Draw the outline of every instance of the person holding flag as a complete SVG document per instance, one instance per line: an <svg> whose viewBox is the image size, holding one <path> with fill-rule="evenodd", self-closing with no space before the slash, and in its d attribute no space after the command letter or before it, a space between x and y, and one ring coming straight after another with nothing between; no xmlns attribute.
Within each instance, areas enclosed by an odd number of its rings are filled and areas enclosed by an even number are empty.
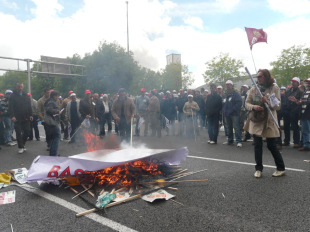
<svg viewBox="0 0 310 232"><path fill-rule="evenodd" d="M279 110L281 105L280 100L280 90L278 86L274 84L274 80L271 76L269 70L263 69L258 71L257 78L258 83L257 87L263 95L263 97L260 96L259 92L254 85L250 90L247 97L245 105L247 110L250 111L244 129L254 136L254 147L255 159L256 163L254 176L259 179L262 175L263 167L262 158L263 148L262 150L263 142L262 137L266 138L267 143L267 147L270 151L275 161L276 166L276 170L272 176L277 177L283 176L285 173L285 167L284 162L282 156L277 147L277 138L280 136L278 127L274 120L277 120L276 110ZM267 109L264 104L266 102L272 112L268 113ZM276 99L273 98L274 95Z"/></svg>

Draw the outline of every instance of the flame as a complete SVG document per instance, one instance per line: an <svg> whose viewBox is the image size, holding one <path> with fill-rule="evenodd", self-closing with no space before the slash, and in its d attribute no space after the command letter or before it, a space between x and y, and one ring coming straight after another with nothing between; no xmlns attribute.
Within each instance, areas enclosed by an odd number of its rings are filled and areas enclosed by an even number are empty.
<svg viewBox="0 0 310 232"><path fill-rule="evenodd" d="M159 170L158 165L147 161L143 161L139 160L137 161L129 162L122 165L110 167L102 170L89 172L84 173L90 175L96 179L96 183L99 185L111 186L112 185L116 187L127 187L135 183L139 182L140 178L143 177L153 176L162 174L162 170Z"/></svg>
<svg viewBox="0 0 310 232"><path fill-rule="evenodd" d="M90 132L85 129L83 129L83 134L85 142L87 145L87 152L90 152L98 150L107 149L118 149L119 147L119 145L113 135L109 136L107 140L106 141L102 140L97 136L96 136Z"/></svg>
<svg viewBox="0 0 310 232"><path fill-rule="evenodd" d="M115 166L101 170L95 171L86 171L83 175L79 177L81 182L85 182L92 183L96 182L97 185L108 187L108 186L119 187L127 187L133 184L139 182L143 176L143 178L163 174L163 173L159 168L157 164L144 160L145 161L139 160L135 161L129 162L118 166ZM113 135L109 136L105 141L101 139L85 129L83 129L83 134L85 141L87 145L87 152L105 149L120 149L120 146Z"/></svg>

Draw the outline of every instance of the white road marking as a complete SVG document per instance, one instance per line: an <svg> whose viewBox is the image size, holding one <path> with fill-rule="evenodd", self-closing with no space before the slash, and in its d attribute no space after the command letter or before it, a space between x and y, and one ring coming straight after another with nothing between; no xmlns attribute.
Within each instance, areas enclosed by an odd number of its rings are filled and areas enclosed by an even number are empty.
<svg viewBox="0 0 310 232"><path fill-rule="evenodd" d="M257 164L253 163L250 163L237 161L227 160L211 158L204 157L192 156L188 156L186 157L197 159L203 159L212 161L225 162L230 163L241 164L254 166ZM286 167L285 169L287 170L300 172L304 172L306 171L302 169L288 168ZM272 168L276 168L276 166L268 165L264 165L264 167Z"/></svg>
<svg viewBox="0 0 310 232"><path fill-rule="evenodd" d="M82 212L87 210L83 208L64 200L60 198L43 191L30 185L26 184L22 185L18 185L20 187L27 191L38 195L44 198L62 206L76 213L79 213ZM104 226L108 227L117 231L126 232L130 231L132 232L136 232L136 231L121 224L101 216L95 213L93 213L84 216Z"/></svg>

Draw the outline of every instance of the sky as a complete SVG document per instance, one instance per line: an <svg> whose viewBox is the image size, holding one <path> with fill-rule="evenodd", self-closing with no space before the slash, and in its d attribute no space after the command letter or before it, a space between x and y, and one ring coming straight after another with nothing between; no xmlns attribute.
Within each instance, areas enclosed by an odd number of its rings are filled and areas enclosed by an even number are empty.
<svg viewBox="0 0 310 232"><path fill-rule="evenodd" d="M261 28L268 34L268 43L258 43L253 46L252 53L257 68L271 68L270 62L275 61L280 54L282 49L286 49L294 45L303 45L310 48L310 0L163 0L128 0L129 47L138 63L142 66L157 71L165 68L167 55L174 53L181 54L182 64L187 65L195 80L193 87L197 87L204 84L203 75L206 69L206 63L221 53L227 53L233 58L242 60L252 73L256 73L244 27ZM77 53L82 57L87 53L91 53L98 48L101 41L114 42L127 49L127 5L125 0L0 0L0 56L17 58L39 60L41 55L64 58L72 56ZM16 68L18 62L0 59L0 68ZM23 64L19 63L21 69Z"/></svg>

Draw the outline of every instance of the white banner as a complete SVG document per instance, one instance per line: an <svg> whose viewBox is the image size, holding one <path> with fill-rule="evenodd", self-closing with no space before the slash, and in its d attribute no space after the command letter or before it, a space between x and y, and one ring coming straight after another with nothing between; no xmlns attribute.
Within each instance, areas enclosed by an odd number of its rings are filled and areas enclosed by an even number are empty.
<svg viewBox="0 0 310 232"><path fill-rule="evenodd" d="M27 181L38 181L54 179L60 177L82 174L86 171L95 171L137 160L145 159L148 161L159 164L174 165L179 165L181 161L186 159L188 152L187 147L177 149L144 149L130 148L116 151L114 150L101 150L79 154L69 157L45 156L38 156L33 162L28 172Z"/></svg>

